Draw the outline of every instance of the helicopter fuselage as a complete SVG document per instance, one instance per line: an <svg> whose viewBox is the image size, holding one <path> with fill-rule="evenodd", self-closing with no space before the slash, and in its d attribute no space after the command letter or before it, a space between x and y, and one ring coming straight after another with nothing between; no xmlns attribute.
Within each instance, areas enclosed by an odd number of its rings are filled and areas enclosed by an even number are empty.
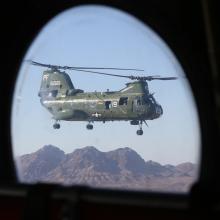
<svg viewBox="0 0 220 220"><path fill-rule="evenodd" d="M53 116L54 120L79 121L101 121L128 120L152 120L157 118L161 116L163 111L161 106L153 99L152 95L147 95L143 93L134 93L112 92L92 92L90 93L79 93L74 95L63 97L49 98L45 98L41 100L42 105L48 109Z"/></svg>
<svg viewBox="0 0 220 220"><path fill-rule="evenodd" d="M153 120L161 116L163 112L162 107L157 103L152 94L149 93L148 88L147 82L143 81L139 81L127 83L125 88L119 91L112 92L84 92L78 89L72 89L68 90L56 89L59 83L58 79L51 81L53 86L45 91L41 88L40 98L41 96L41 104L49 110L55 120L78 121L90 121L88 122L100 121L107 122L105 121L126 120L124 121L131 120L135 125L135 121Z"/></svg>
<svg viewBox="0 0 220 220"><path fill-rule="evenodd" d="M122 75L104 72L100 72L100 70L135 71L145 71L142 69L135 69L108 67L85 67L63 66L40 63L32 60L25 60L32 65L49 68L43 72L40 89L38 94L42 105L53 115L53 119L55 120L54 129L60 129L60 124L56 122L61 120L70 121L88 121L87 129L92 130L94 125L90 124L95 121L102 121L102 122L119 120L130 121L131 125L139 125L139 130L137 130L137 135L142 135L143 133L142 126L143 122L147 125L146 120L152 120L158 118L163 114L163 110L160 104L157 103L153 95L149 91L147 81L158 80L174 80L178 78L174 76L164 77L156 75L141 76L131 75ZM71 70L95 74L124 78L136 81L127 83L125 88L119 91L95 92L85 92L80 89L75 89L69 76L66 72L60 70Z"/></svg>
<svg viewBox="0 0 220 220"><path fill-rule="evenodd" d="M85 92L80 89L75 89L68 74L59 70L71 67L64 67L42 64L33 62L32 65L41 65L51 68L43 72L39 95L41 103L52 115L52 117L55 121L54 128L59 130L60 126L59 121L88 121L87 129L91 130L93 127L92 122L99 121L105 122L110 121L130 121L130 125L139 125L139 130L136 131L139 136L143 134L142 126L143 122L147 125L146 120L152 120L158 118L163 114L163 110L160 104L156 102L155 98L149 91L147 81L156 80L172 80L177 78L175 77L145 76L143 77L137 76L121 76L116 74L100 73L102 72L82 70L83 71L105 75L128 78L136 81L127 83L125 88L118 91L94 92ZM78 67L77 70L80 71L84 68Z"/></svg>

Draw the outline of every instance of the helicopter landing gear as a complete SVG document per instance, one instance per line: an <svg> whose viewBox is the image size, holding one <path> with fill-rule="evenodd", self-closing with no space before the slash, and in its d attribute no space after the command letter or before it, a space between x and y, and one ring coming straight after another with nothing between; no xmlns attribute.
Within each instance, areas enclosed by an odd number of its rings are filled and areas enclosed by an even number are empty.
<svg viewBox="0 0 220 220"><path fill-rule="evenodd" d="M136 133L138 134L136 135L143 135L143 131L144 130L140 129L139 130L138 129Z"/></svg>
<svg viewBox="0 0 220 220"><path fill-rule="evenodd" d="M55 122L53 126L54 129L59 129L60 128L60 124L56 122Z"/></svg>
<svg viewBox="0 0 220 220"><path fill-rule="evenodd" d="M141 121L143 120L139 121L139 130L137 130L136 134L139 135L143 135L143 131L142 127L143 121Z"/></svg>
<svg viewBox="0 0 220 220"><path fill-rule="evenodd" d="M92 130L93 129L93 125L89 123L89 125L88 123L86 127L88 130Z"/></svg>

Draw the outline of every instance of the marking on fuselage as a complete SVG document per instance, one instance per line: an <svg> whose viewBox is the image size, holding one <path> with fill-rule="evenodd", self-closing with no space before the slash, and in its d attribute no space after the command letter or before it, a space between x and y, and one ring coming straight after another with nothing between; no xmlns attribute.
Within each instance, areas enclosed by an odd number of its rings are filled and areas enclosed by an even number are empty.
<svg viewBox="0 0 220 220"><path fill-rule="evenodd" d="M45 74L44 76L43 74L43 80L47 81L46 80L48 79L49 75L49 74Z"/></svg>
<svg viewBox="0 0 220 220"><path fill-rule="evenodd" d="M52 80L54 81L50 81L50 85L53 86L60 86L61 84L62 83L58 80Z"/></svg>
<svg viewBox="0 0 220 220"><path fill-rule="evenodd" d="M113 101L112 105L113 107L117 107L117 101Z"/></svg>
<svg viewBox="0 0 220 220"><path fill-rule="evenodd" d="M97 113L93 113L92 116L97 118L102 116L100 115L102 114L100 114L96 112Z"/></svg>

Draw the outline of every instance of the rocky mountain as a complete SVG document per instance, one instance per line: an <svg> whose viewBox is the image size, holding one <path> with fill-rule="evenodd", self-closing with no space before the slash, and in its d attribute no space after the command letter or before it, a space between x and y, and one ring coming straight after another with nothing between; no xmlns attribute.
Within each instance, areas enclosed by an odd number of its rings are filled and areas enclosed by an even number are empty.
<svg viewBox="0 0 220 220"><path fill-rule="evenodd" d="M192 183L195 182L197 173L197 168L195 164L189 163L183 163L176 166L170 165L162 165L153 161L146 161L138 154L133 150L129 148L120 148L116 150L107 152L102 152L91 146L80 149L76 149L72 153L66 154L56 146L48 145L33 153L20 156L17 160L19 175L22 182L34 183L37 182L46 182L61 183L66 185L81 184L96 187L119 188L137 190L167 191L170 192L184 192L188 191Z"/></svg>
<svg viewBox="0 0 220 220"><path fill-rule="evenodd" d="M45 178L50 171L56 168L65 157L65 153L58 148L50 145L47 145L42 148L36 152L31 154L27 154L22 156L19 158L17 158L18 167L21 172L19 172L21 175L22 180L26 182L34 182Z"/></svg>

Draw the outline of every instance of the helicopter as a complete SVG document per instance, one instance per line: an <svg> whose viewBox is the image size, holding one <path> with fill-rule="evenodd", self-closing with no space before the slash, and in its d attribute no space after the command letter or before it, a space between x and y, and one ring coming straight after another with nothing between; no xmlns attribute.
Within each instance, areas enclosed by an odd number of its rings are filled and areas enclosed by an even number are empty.
<svg viewBox="0 0 220 220"><path fill-rule="evenodd" d="M154 99L154 94L149 92L148 84L147 81L158 80L174 80L178 77L146 76L122 75L108 73L97 71L98 70L115 70L138 71L145 71L140 69L107 68L91 67L78 67L62 66L39 63L32 60L26 60L29 64L46 68L48 70L43 71L41 84L39 94L41 104L52 114L52 118L56 121L53 125L53 129L59 129L60 125L59 121L63 120L68 121L88 121L87 127L88 131L93 129L93 123L97 121L104 123L108 121L130 121L130 125L138 125L137 135L143 135L143 131L142 126L144 122L148 127L146 120L153 120L162 116L163 112L162 106ZM64 70L71 70L116 77L127 78L134 81L127 83L125 87L118 91L94 92L85 92L82 90L74 87L69 75Z"/></svg>

